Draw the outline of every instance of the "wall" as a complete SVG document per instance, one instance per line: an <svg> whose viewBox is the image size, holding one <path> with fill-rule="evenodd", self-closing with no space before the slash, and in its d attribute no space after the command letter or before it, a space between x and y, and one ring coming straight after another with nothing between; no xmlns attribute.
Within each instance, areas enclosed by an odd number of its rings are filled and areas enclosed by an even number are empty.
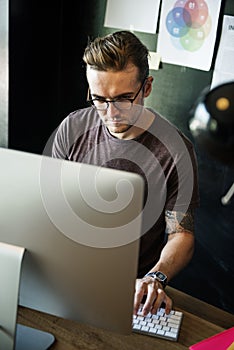
<svg viewBox="0 0 234 350"><path fill-rule="evenodd" d="M82 3L75 0L52 0L48 1L42 0L10 0L10 12L9 35L10 39L9 50L9 68L10 72L9 79L9 147L36 153L41 153L49 137L59 123L69 112L85 105L87 86L85 78L85 72L82 66L82 52L87 43L88 36L92 27L92 12L89 8L89 2Z"/></svg>
<svg viewBox="0 0 234 350"><path fill-rule="evenodd" d="M105 34L117 30L110 28L103 28L106 1L100 0L87 0L83 4L70 0L46 1L11 0L10 33L10 99L9 130L10 147L37 153L41 153L48 138L57 125L69 112L85 105L87 87L84 70L82 66L82 53L89 37ZM195 145L198 159L201 204L196 217L196 251L193 259L187 268L170 283L179 289L208 302L234 313L234 304L232 287L234 276L234 257L233 253L234 239L234 199L229 206L224 207L220 202L220 198L230 187L234 178L233 170L212 159ZM154 83L153 92L147 103L176 125L193 141L188 129L189 111L202 89L211 83L212 71L206 72L179 66L163 64L160 70L150 72L154 77ZM141 33L136 33L152 52L156 50L157 35ZM221 20L224 13L234 15L234 2L230 0L223 1Z"/></svg>

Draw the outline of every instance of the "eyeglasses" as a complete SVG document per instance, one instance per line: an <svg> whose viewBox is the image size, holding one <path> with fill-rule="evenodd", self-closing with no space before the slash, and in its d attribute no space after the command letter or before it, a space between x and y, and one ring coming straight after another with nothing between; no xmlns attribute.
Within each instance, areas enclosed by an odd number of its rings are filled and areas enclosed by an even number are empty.
<svg viewBox="0 0 234 350"><path fill-rule="evenodd" d="M128 98L120 97L110 100L106 100L101 98L89 99L86 101L91 104L92 107L100 111L106 111L108 108L110 103L113 103L116 108L120 110L127 110L131 109L133 103L136 99L140 92L144 86L147 79L148 78L145 78L140 87L134 98ZM90 96L90 90L88 93L88 96Z"/></svg>

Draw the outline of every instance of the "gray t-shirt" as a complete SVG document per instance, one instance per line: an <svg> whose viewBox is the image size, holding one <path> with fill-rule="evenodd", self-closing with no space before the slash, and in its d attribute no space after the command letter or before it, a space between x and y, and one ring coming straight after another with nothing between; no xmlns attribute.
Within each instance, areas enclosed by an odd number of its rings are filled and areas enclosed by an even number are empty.
<svg viewBox="0 0 234 350"><path fill-rule="evenodd" d="M145 179L145 192L142 233L139 257L138 277L142 277L158 260L162 249L167 239L165 219L165 210L173 210L186 212L188 208L198 207L199 200L196 159L192 143L173 125L150 108L155 115L155 120L149 129L133 140L118 139L111 135L99 117L95 109L91 107L73 112L62 121L55 135L52 150L53 157L128 171L140 174Z"/></svg>

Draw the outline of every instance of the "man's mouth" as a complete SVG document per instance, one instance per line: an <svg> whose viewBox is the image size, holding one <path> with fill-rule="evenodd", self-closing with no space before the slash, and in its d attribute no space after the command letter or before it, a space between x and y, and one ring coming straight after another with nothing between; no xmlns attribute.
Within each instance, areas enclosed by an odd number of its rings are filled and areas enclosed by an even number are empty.
<svg viewBox="0 0 234 350"><path fill-rule="evenodd" d="M115 119L117 120L107 120L105 123L108 125L119 125L126 124L126 122L124 122L124 121L120 119Z"/></svg>

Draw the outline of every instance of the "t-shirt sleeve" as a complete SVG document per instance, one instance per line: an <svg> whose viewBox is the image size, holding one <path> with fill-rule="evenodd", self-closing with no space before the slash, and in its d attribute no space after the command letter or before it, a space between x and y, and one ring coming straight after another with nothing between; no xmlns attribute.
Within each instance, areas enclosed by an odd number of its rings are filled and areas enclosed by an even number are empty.
<svg viewBox="0 0 234 350"><path fill-rule="evenodd" d="M186 211L190 208L195 208L199 206L199 198L198 175L198 171L196 155L192 143L185 142L186 147L185 147L184 151L178 154L177 158L174 162L174 168L170 175L168 183L167 194L166 209L176 211Z"/></svg>
<svg viewBox="0 0 234 350"><path fill-rule="evenodd" d="M57 158L64 159L68 159L69 151L68 133L67 118L65 118L59 126L55 134L52 146L52 157Z"/></svg>

